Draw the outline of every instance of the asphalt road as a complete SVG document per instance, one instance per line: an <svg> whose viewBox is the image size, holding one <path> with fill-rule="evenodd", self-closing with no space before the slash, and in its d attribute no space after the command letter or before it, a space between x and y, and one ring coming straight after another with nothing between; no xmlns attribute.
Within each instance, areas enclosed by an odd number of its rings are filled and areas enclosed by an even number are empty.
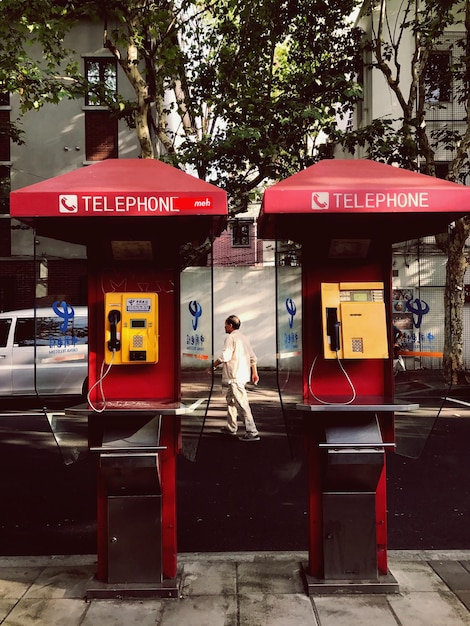
<svg viewBox="0 0 470 626"><path fill-rule="evenodd" d="M195 462L180 456L178 460L178 523L179 551L307 550L308 546L307 493L307 473L299 439L288 440L281 411L272 393L264 394L262 388L251 394L254 413L262 438L260 442L244 443L217 432L224 421L223 405L219 402L211 406ZM54 423L56 439L51 432L52 410L48 417L42 412L29 410L14 414L0 413L0 555L87 554L95 552L96 471L94 458L86 450L86 425L77 421L68 424L58 411ZM470 400L464 387L450 393L455 401L447 402L435 421L441 403L442 389L411 382L411 388L403 384L404 393L427 407L417 423L397 417L399 448L408 455L387 453L389 549L470 549L470 490L468 478L470 471L470 411L463 402ZM418 434L423 429L431 433L425 444ZM293 457L292 451L301 453Z"/></svg>

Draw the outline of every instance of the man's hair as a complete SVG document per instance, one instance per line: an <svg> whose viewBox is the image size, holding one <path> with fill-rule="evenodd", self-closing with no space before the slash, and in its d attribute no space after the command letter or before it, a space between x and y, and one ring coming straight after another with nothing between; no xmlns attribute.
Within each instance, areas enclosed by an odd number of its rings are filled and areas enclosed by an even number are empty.
<svg viewBox="0 0 470 626"><path fill-rule="evenodd" d="M241 324L240 319L235 315L231 315L226 319L226 323L231 325L234 329L239 329L239 328Z"/></svg>

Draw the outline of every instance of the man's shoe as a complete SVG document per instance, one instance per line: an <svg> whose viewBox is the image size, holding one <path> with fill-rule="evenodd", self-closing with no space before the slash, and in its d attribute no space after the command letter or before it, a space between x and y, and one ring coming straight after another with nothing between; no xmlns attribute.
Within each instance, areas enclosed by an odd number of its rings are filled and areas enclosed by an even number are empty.
<svg viewBox="0 0 470 626"><path fill-rule="evenodd" d="M232 431L228 428L226 427L222 427L220 430L220 432L226 435L235 436L237 435L237 432Z"/></svg>
<svg viewBox="0 0 470 626"><path fill-rule="evenodd" d="M260 436L258 435L254 435L249 433L245 433L244 435L239 437L239 440L242 441L258 441L260 440Z"/></svg>

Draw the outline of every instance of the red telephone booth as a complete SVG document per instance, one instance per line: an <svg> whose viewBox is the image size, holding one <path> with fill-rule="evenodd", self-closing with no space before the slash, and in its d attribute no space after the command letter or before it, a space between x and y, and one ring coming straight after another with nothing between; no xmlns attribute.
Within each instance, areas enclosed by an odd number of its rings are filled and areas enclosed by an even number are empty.
<svg viewBox="0 0 470 626"><path fill-rule="evenodd" d="M88 265L88 311L89 333L88 394L86 403L68 412L88 416L89 447L98 457L98 568L96 585L89 592L89 597L148 596L177 596L176 493L176 458L181 446L180 417L193 409L181 399L180 295L180 275L199 246L207 254L213 237L227 213L227 200L225 191L156 160L111 159L11 192L11 215L32 224L37 234L86 245ZM212 290L210 282L196 286L204 300Z"/></svg>
<svg viewBox="0 0 470 626"><path fill-rule="evenodd" d="M277 260L278 377L281 393L297 395L297 412L302 418L309 470L309 561L304 570L308 591L395 591L398 587L387 568L386 451L394 447L394 412L416 409L417 405L397 404L394 399L391 304L392 243L447 231L448 224L468 211L470 188L457 184L367 160L324 160L274 185L265 191L259 223L259 234L264 239L276 239Z"/></svg>

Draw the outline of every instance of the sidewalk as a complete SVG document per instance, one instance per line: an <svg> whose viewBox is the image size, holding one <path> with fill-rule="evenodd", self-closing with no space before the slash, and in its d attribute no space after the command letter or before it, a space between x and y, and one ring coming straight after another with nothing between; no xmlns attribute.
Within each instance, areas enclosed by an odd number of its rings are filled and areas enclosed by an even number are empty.
<svg viewBox="0 0 470 626"><path fill-rule="evenodd" d="M400 593L385 595L336 595L306 596L299 571L306 558L306 553L242 553L182 554L179 558L180 597L172 599L116 600L86 600L87 589L95 574L96 566L95 556L9 557L0 558L0 622L5 626L97 626L135 625L144 626L346 626L378 625L383 626L458 626L470 624L470 551L433 552L391 551L389 555L390 569L400 586Z"/></svg>

